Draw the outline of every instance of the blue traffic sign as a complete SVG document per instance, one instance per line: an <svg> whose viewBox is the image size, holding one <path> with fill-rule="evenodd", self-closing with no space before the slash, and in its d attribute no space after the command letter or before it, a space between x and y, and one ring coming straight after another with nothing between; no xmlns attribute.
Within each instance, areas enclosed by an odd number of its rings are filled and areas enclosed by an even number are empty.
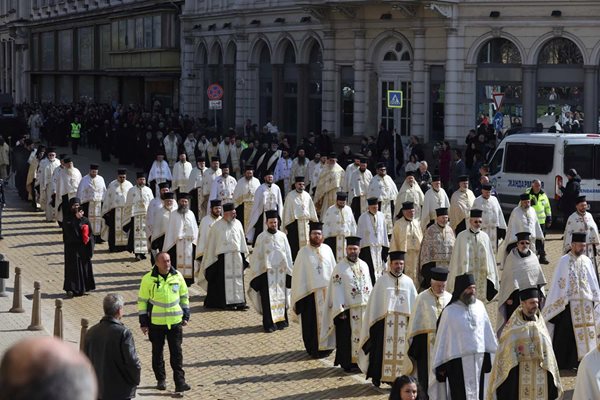
<svg viewBox="0 0 600 400"><path fill-rule="evenodd" d="M387 107L390 108L402 108L403 106L403 92L400 90L388 90L387 93Z"/></svg>

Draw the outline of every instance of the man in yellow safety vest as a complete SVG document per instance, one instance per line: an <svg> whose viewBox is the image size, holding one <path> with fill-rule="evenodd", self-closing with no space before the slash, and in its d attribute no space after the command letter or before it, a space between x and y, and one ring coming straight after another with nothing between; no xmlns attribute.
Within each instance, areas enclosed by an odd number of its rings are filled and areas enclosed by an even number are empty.
<svg viewBox="0 0 600 400"><path fill-rule="evenodd" d="M72 150L74 155L77 155L78 146L81 139L81 124L79 121L79 117L75 116L74 121L70 124L71 128L70 134L71 144Z"/></svg>

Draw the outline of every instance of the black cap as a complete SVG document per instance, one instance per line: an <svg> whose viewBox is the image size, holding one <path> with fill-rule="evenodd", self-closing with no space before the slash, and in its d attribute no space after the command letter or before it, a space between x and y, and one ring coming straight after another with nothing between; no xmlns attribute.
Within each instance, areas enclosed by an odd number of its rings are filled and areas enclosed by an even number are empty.
<svg viewBox="0 0 600 400"><path fill-rule="evenodd" d="M516 234L517 241L529 240L530 238L530 232L520 232Z"/></svg>
<svg viewBox="0 0 600 400"><path fill-rule="evenodd" d="M215 156L212 156L211 158L211 162L215 161L219 161L219 157Z"/></svg>
<svg viewBox="0 0 600 400"><path fill-rule="evenodd" d="M62 159L63 163L68 163L72 162L72 159L69 157L65 157Z"/></svg>
<svg viewBox="0 0 600 400"><path fill-rule="evenodd" d="M459 297L464 291L466 289L470 286L475 284L475 280L473 275L468 273L464 273L466 274L459 275L455 277L455 282L453 296Z"/></svg>
<svg viewBox="0 0 600 400"><path fill-rule="evenodd" d="M586 243L587 239L587 234L583 232L576 232L572 234L572 237L571 242L574 243Z"/></svg>
<svg viewBox="0 0 600 400"><path fill-rule="evenodd" d="M323 223L321 222L309 222L309 231L318 230L322 230L323 226Z"/></svg>
<svg viewBox="0 0 600 400"><path fill-rule="evenodd" d="M229 166L228 163L222 163L221 165L220 163L220 168L223 169L227 168L228 170Z"/></svg>
<svg viewBox="0 0 600 400"><path fill-rule="evenodd" d="M482 190L486 190L491 191L492 189L492 185L490 184L483 184L481 188Z"/></svg>
<svg viewBox="0 0 600 400"><path fill-rule="evenodd" d="M206 160L204 156L200 156L196 158L196 162L205 162Z"/></svg>
<svg viewBox="0 0 600 400"><path fill-rule="evenodd" d="M162 194L163 201L168 199L172 200L175 199L175 192L169 192Z"/></svg>
<svg viewBox="0 0 600 400"><path fill-rule="evenodd" d="M405 175L405 178L407 178L411 176L414 177L416 176L416 172L414 171L407 171Z"/></svg>
<svg viewBox="0 0 600 400"><path fill-rule="evenodd" d="M245 165L245 171L252 171L254 170L254 166L250 164L246 164L248 165Z"/></svg>
<svg viewBox="0 0 600 400"><path fill-rule="evenodd" d="M378 198L376 197L371 197L367 199L367 204L370 205L377 205L378 203Z"/></svg>
<svg viewBox="0 0 600 400"><path fill-rule="evenodd" d="M405 252L403 251L393 251L388 253L391 262L392 261L396 260L400 260L404 261L405 259Z"/></svg>
<svg viewBox="0 0 600 400"><path fill-rule="evenodd" d="M330 152L328 156L329 159L337 159L337 153L335 152Z"/></svg>
<svg viewBox="0 0 600 400"><path fill-rule="evenodd" d="M402 203L402 206L401 210L410 210L415 208L414 206L414 202L408 201Z"/></svg>
<svg viewBox="0 0 600 400"><path fill-rule="evenodd" d="M483 211L479 209L471 209L470 212L470 218L481 218L483 213Z"/></svg>
<svg viewBox="0 0 600 400"><path fill-rule="evenodd" d="M346 236L346 245L349 246L360 246L361 237L352 236L348 236L347 238Z"/></svg>
<svg viewBox="0 0 600 400"><path fill-rule="evenodd" d="M88 169L93 170L97 170L99 169L99 165L97 164L90 164L90 168Z"/></svg>
<svg viewBox="0 0 600 400"><path fill-rule="evenodd" d="M273 175L274 173L272 168L267 168L265 171L264 176Z"/></svg>
<svg viewBox="0 0 600 400"><path fill-rule="evenodd" d="M368 158L362 157L360 159L360 163L364 163L363 164L368 162L367 159Z"/></svg>
<svg viewBox="0 0 600 400"><path fill-rule="evenodd" d="M137 172L136 175L136 179L142 178L146 178L146 174L143 172Z"/></svg>
<svg viewBox="0 0 600 400"><path fill-rule="evenodd" d="M168 182L162 182L158 184L159 189L170 188L171 186L172 185Z"/></svg>
<svg viewBox="0 0 600 400"><path fill-rule="evenodd" d="M345 192L337 192L336 196L336 200L341 200L346 201L348 196L349 195Z"/></svg>
<svg viewBox="0 0 600 400"><path fill-rule="evenodd" d="M81 201L80 198L76 197L72 197L74 198L69 199L69 205L71 205L71 206L76 203L79 203L80 205Z"/></svg>
<svg viewBox="0 0 600 400"><path fill-rule="evenodd" d="M441 216L448 215L448 208L444 207L440 207L442 208L438 208L434 211L436 212L436 216Z"/></svg>
<svg viewBox="0 0 600 400"><path fill-rule="evenodd" d="M578 204L582 202L586 202L587 200L586 201L586 196L584 195L582 196L578 196L576 199L576 204Z"/></svg>
<svg viewBox="0 0 600 400"><path fill-rule="evenodd" d="M440 175L433 175L432 178L432 182L436 182L441 181Z"/></svg>
<svg viewBox="0 0 600 400"><path fill-rule="evenodd" d="M430 278L430 279L438 281L447 281L448 273L449 275L449 270L445 268L439 267L434 267L429 270Z"/></svg>
<svg viewBox="0 0 600 400"><path fill-rule="evenodd" d="M117 172L118 175L126 175L127 173L127 169L123 169L125 168L122 169L118 169Z"/></svg>
<svg viewBox="0 0 600 400"><path fill-rule="evenodd" d="M278 213L277 210L267 210L265 213L265 218L268 219L276 218L278 217Z"/></svg>
<svg viewBox="0 0 600 400"><path fill-rule="evenodd" d="M300 182L304 182L305 180L304 176L297 176L295 177L295 181L296 183Z"/></svg>
<svg viewBox="0 0 600 400"><path fill-rule="evenodd" d="M48 147L46 150L46 152L47 154L52 152L56 153L56 149L53 147Z"/></svg>
<svg viewBox="0 0 600 400"><path fill-rule="evenodd" d="M222 205L222 201L218 199L214 199L210 201L210 207L217 207Z"/></svg>
<svg viewBox="0 0 600 400"><path fill-rule="evenodd" d="M521 201L526 200L530 200L530 195L527 193L523 193L519 196L520 200Z"/></svg>
<svg viewBox="0 0 600 400"><path fill-rule="evenodd" d="M540 298L540 292L537 288L533 287L534 288L529 288L521 290L519 293L519 297L521 301L524 301L533 298Z"/></svg>
<svg viewBox="0 0 600 400"><path fill-rule="evenodd" d="M376 165L376 169L386 168L387 170L386 164L382 162L378 162Z"/></svg>
<svg viewBox="0 0 600 400"><path fill-rule="evenodd" d="M234 209L234 204L232 203L225 203L227 204L223 204L222 208L224 212L231 211L235 210Z"/></svg>
<svg viewBox="0 0 600 400"><path fill-rule="evenodd" d="M469 179L467 175L461 175L458 180L459 182L463 182L467 181L467 183Z"/></svg>
<svg viewBox="0 0 600 400"><path fill-rule="evenodd" d="M189 193L183 192L179 192L177 196L177 198L178 200L183 199L191 199L191 195Z"/></svg>
<svg viewBox="0 0 600 400"><path fill-rule="evenodd" d="M574 169L569 169L569 171L567 173L568 177L569 176L575 177L577 175L577 171Z"/></svg>

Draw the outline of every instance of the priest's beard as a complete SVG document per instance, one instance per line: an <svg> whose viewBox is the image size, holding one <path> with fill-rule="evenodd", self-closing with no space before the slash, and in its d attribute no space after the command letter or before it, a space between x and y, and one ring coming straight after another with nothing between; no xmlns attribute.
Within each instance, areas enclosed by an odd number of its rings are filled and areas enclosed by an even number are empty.
<svg viewBox="0 0 600 400"><path fill-rule="evenodd" d="M277 229L274 229L268 228L267 231L272 234L275 234L277 231Z"/></svg>
<svg viewBox="0 0 600 400"><path fill-rule="evenodd" d="M213 213L211 212L212 217L216 219L217 218L220 216L220 213Z"/></svg>
<svg viewBox="0 0 600 400"><path fill-rule="evenodd" d="M348 260L353 263L355 263L357 261L358 257L357 255L347 255Z"/></svg>
<svg viewBox="0 0 600 400"><path fill-rule="evenodd" d="M321 241L317 239L318 240L314 240L311 238L309 238L309 242L312 247L321 247L319 246L323 243Z"/></svg>
<svg viewBox="0 0 600 400"><path fill-rule="evenodd" d="M465 305L470 305L475 303L476 301L476 297L474 294L470 294L465 293L461 294L460 299Z"/></svg>
<svg viewBox="0 0 600 400"><path fill-rule="evenodd" d="M306 164L305 163L306 156L305 158L305 156L303 157L298 156L298 163L302 165Z"/></svg>
<svg viewBox="0 0 600 400"><path fill-rule="evenodd" d="M189 206L179 206L177 210L177 212L183 215L184 214L188 212L189 210Z"/></svg>
<svg viewBox="0 0 600 400"><path fill-rule="evenodd" d="M471 226L470 230L474 233L476 233L480 232L480 228L479 227L475 228L476 227Z"/></svg>

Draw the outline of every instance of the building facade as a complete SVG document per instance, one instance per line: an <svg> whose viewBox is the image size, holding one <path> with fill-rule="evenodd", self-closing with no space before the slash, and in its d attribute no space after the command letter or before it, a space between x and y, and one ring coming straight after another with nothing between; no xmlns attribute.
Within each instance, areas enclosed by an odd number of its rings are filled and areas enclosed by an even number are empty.
<svg viewBox="0 0 600 400"><path fill-rule="evenodd" d="M519 124L532 129L539 123L548 128L557 118L579 118L586 132L598 131L598 66L600 62L600 27L597 23L600 7L597 1L509 0L385 1L187 0L182 15L182 50L181 103L183 113L216 119L223 128L241 126L249 119L261 126L271 121L288 134L302 136L311 130L326 129L337 137L375 135L381 125L404 136L415 135L428 141L445 139L463 144L466 133L485 116L507 128ZM206 88L211 82L223 85L223 110L209 110ZM387 108L387 90L403 90L403 108ZM499 116L493 101L494 94L503 98Z"/></svg>

